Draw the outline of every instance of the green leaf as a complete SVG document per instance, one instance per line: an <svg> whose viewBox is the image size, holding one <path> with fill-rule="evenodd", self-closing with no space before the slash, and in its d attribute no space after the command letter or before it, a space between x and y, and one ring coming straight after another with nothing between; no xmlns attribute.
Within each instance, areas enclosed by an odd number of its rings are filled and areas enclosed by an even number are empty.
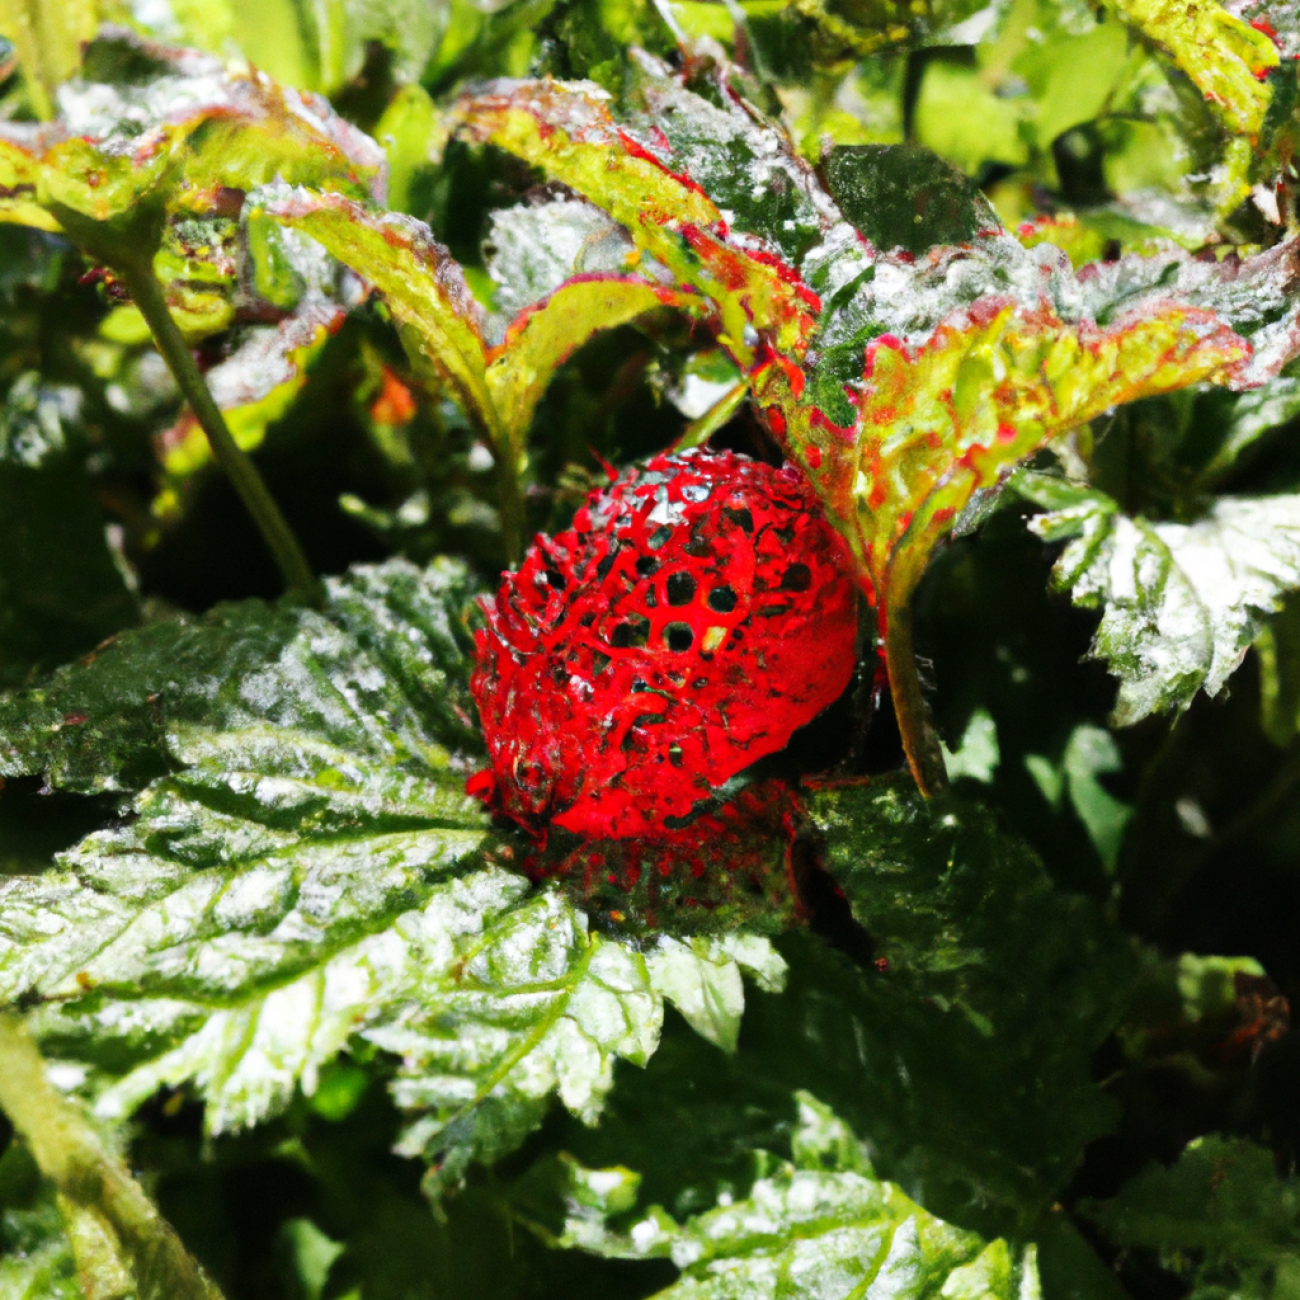
<svg viewBox="0 0 1300 1300"><path fill-rule="evenodd" d="M463 271L423 222L395 213L378 214L340 195L269 187L256 197L257 211L293 229L301 230L374 285L404 329L404 340L414 360L422 361L446 383L469 416L500 444L502 426L487 387L483 313L467 286Z"/></svg>
<svg viewBox="0 0 1300 1300"><path fill-rule="evenodd" d="M847 219L883 253L900 248L916 256L934 247L974 242L982 230L998 230L1001 224L987 200L971 181L928 149L910 145L862 145L833 149L825 163L826 184Z"/></svg>
<svg viewBox="0 0 1300 1300"><path fill-rule="evenodd" d="M972 714L955 752L945 750L945 760L948 773L951 779L969 778L985 784L991 782L1001 759L994 718L981 707Z"/></svg>
<svg viewBox="0 0 1300 1300"><path fill-rule="evenodd" d="M29 98L38 117L48 120L53 114L53 98L58 86L75 72L80 62L83 44L93 37L98 26L106 15L97 0L4 0L0 5L0 35L12 43L17 52Z"/></svg>
<svg viewBox="0 0 1300 1300"><path fill-rule="evenodd" d="M1089 900L1057 892L1027 846L997 831L990 812L947 796L926 801L904 780L817 790L809 798L809 811L824 836L826 863L872 941L878 970L852 1001L863 1102L850 1113L885 1173L931 1204L970 1214L969 1203L1003 1202L1032 1217L1067 1181L1085 1143L1107 1129L1113 1115L1108 1101L1091 1081L1090 1058L1116 1022L1133 981L1132 961L1126 946Z"/></svg>
<svg viewBox="0 0 1300 1300"><path fill-rule="evenodd" d="M9 192L0 207L0 218L57 230L59 209L100 223L129 218L146 197L171 202L191 215L201 215L222 188L247 191L279 177L287 182L335 185L350 193L367 193L377 182L384 158L373 142L336 116L323 102L265 79L229 75L220 62L192 51L167 52L120 34L92 45L81 80L66 84L60 92L60 116L51 128L35 131L11 124L0 139L0 175ZM196 193L176 189L188 181Z"/></svg>
<svg viewBox="0 0 1300 1300"><path fill-rule="evenodd" d="M1300 376L1283 374L1236 398L1222 435L1222 442L1202 474L1206 479L1230 469L1242 454L1266 435L1300 415Z"/></svg>
<svg viewBox="0 0 1300 1300"><path fill-rule="evenodd" d="M470 139L496 145L540 167L604 211L628 231L637 247L668 269L678 288L697 291L715 317L720 342L744 365L754 358L753 330L769 333L782 351L798 352L813 323L809 311L815 301L779 256L755 256L725 239L721 207L732 202L785 254L818 241L835 214L805 164L796 158L785 140L759 128L740 110L722 110L682 90L660 65L644 59L641 91L669 145L652 148L619 126L595 87L520 81L495 93L465 97L458 108L461 133ZM719 186L716 199L693 178L696 171ZM752 194L775 196L769 203Z"/></svg>
<svg viewBox="0 0 1300 1300"><path fill-rule="evenodd" d="M840 1118L808 1093L799 1093L792 1162L769 1161L776 1168L755 1180L747 1195L677 1223L656 1205L624 1231L612 1231L606 1221L612 1215L626 1215L634 1203L639 1177L624 1169L590 1170L568 1165L569 1214L562 1242L599 1254L625 1258L670 1257L683 1272L680 1280L657 1295L663 1300L723 1300L731 1297L824 1300L860 1294L891 1294L903 1287L907 1296L997 1300L1038 1296L1039 1284L1033 1247L1020 1254L1001 1239L988 1243L929 1214L895 1186L876 1177L864 1149Z"/></svg>
<svg viewBox="0 0 1300 1300"><path fill-rule="evenodd" d="M85 1300L77 1281L76 1267L53 1188L43 1181L27 1149L11 1141L0 1160L0 1294L7 1300Z"/></svg>
<svg viewBox="0 0 1300 1300"><path fill-rule="evenodd" d="M0 1000L23 1005L47 1052L82 1070L100 1115L121 1121L161 1087L191 1085L204 1104L210 1133L246 1128L281 1112L297 1090L312 1095L323 1067L351 1045L368 1044L400 1057L392 1091L413 1118L400 1149L432 1162L431 1191L458 1180L472 1159L492 1160L512 1150L541 1120L555 1091L572 1113L593 1121L611 1084L615 1057L644 1063L657 1044L665 996L716 1042L733 1043L741 1008L740 965L773 988L784 968L763 938L737 936L637 948L590 933L586 916L556 888L535 893L525 878L491 861L486 813L464 793L469 726L465 572L445 561L423 571L393 560L328 582L323 612L250 603L125 635L88 664L62 670L49 686L0 703L0 728L10 736L9 772L44 770L50 782L84 788L133 788L163 769L128 805L128 821L94 833L60 857L57 870L3 881ZM517 847L500 842L490 851L507 862ZM86 728L68 745L63 728Z"/></svg>
<svg viewBox="0 0 1300 1300"><path fill-rule="evenodd" d="M526 435L537 404L558 367L595 332L622 324L663 306L681 304L678 293L645 280L586 274L567 278L542 301L528 304L508 327L500 346L487 348L487 321L467 286L463 272L423 223L393 213L377 215L338 195L314 195L270 189L261 196L261 212L316 239L336 257L375 285L404 329L403 338L414 361L435 371L517 474L523 464Z"/></svg>
<svg viewBox="0 0 1300 1300"><path fill-rule="evenodd" d="M1054 808L1059 805L1062 794L1068 791L1070 802L1083 825L1107 872L1113 873L1117 865L1123 836L1134 810L1106 790L1096 778L1100 775L1119 772L1124 767L1118 747L1109 732L1089 724L1079 724L1071 733L1058 764L1039 754L1026 755L1025 764L1046 799Z"/></svg>
<svg viewBox="0 0 1300 1300"><path fill-rule="evenodd" d="M1199 1300L1231 1294L1283 1299L1300 1279L1300 1191L1294 1178L1279 1178L1271 1151L1243 1139L1209 1136L1192 1141L1171 1168L1151 1167L1127 1184L1112 1201L1084 1201L1080 1209L1122 1247L1142 1246L1157 1251L1162 1264L1190 1287L1189 1295Z"/></svg>
<svg viewBox="0 0 1300 1300"><path fill-rule="evenodd" d="M487 373L487 384L510 446L522 450L537 405L556 370L580 346L599 331L630 322L659 308L683 306L682 297L669 289L644 281L624 277L571 278L542 303L524 311L508 329L502 345L493 351Z"/></svg>
<svg viewBox="0 0 1300 1300"><path fill-rule="evenodd" d="M1293 596L1286 600L1281 610L1261 631L1256 641L1261 683L1261 721L1264 732L1275 745L1285 748L1300 730L1300 600Z"/></svg>
<svg viewBox="0 0 1300 1300"><path fill-rule="evenodd" d="M1300 495L1218 499L1200 521L1191 524L1151 522L1124 514L1117 503L1102 493L1038 475L1020 477L1019 491L1048 510L1031 521L1030 528L1047 541L1069 541L1053 569L1053 582L1079 605L1104 611L1090 653L1105 660L1121 682L1113 721L1126 726L1156 711L1186 708L1200 690L1217 696L1259 632L1266 615L1280 608L1283 593L1300 585Z"/></svg>
<svg viewBox="0 0 1300 1300"><path fill-rule="evenodd" d="M1164 47L1207 99L1215 105L1231 130L1244 135L1258 134L1271 96L1263 75L1279 64L1279 53L1270 38L1215 0L1197 0L1173 6L1158 0L1109 0L1109 5L1123 21L1137 27L1149 39Z"/></svg>
<svg viewBox="0 0 1300 1300"><path fill-rule="evenodd" d="M325 613L253 602L219 607L201 618L179 617L124 635L98 652L88 663L59 670L40 688L0 699L0 776L42 774L51 785L74 790L137 790L180 763L170 737L188 725L235 732L271 723L373 761L406 764L421 774L439 762L444 747L477 748L467 684L471 637L464 620L473 589L462 567L442 561L423 571L401 560L380 567L357 567L348 578L328 580Z"/></svg>

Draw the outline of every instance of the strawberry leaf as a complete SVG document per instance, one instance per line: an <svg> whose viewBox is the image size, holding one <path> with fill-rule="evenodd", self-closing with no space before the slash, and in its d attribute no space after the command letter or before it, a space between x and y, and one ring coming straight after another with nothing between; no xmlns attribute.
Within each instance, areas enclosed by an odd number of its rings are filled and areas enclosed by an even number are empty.
<svg viewBox="0 0 1300 1300"><path fill-rule="evenodd" d="M906 1295L924 1298L972 1295L998 1300L1038 1293L1038 1271L1032 1250L1019 1254L1000 1238L989 1243L928 1213L895 1186L876 1177L865 1149L845 1123L808 1093L799 1093L792 1161L769 1160L772 1170L756 1180L748 1192L678 1223L657 1205L641 1211L627 1231L615 1231L606 1222L616 1215L625 1222L636 1200L640 1176L624 1168L589 1170L569 1160L563 1165L568 1212L562 1243L614 1258L670 1258L683 1272L680 1280L657 1294L659 1300L715 1300L736 1296L821 1300L906 1286Z"/></svg>
<svg viewBox="0 0 1300 1300"><path fill-rule="evenodd" d="M1216 0L1197 0L1173 7L1158 0L1109 0L1109 5L1123 21L1138 28L1146 38L1164 47L1207 99L1214 104L1231 130L1242 135L1256 135L1261 129L1271 96L1264 74L1279 64L1278 50L1268 36Z"/></svg>
<svg viewBox="0 0 1300 1300"><path fill-rule="evenodd" d="M1300 586L1300 495L1253 498L1220 497L1201 520L1190 524L1151 521L1126 515L1115 501L1099 491L1036 475L1022 474L1017 480L1018 491L1047 510L1030 521L1032 530L1047 541L1068 541L1052 573L1056 589L1070 592L1075 604L1104 611L1090 654L1106 661L1121 683L1113 721L1124 726L1158 711L1187 708L1200 690L1217 696L1263 627L1265 617L1281 607L1283 593Z"/></svg>
<svg viewBox="0 0 1300 1300"><path fill-rule="evenodd" d="M644 55L638 60L637 117L622 127L594 87L533 82L504 83L461 102L462 134L514 152L608 213L678 284L705 299L719 340L750 378L752 394L776 436L805 468L853 550L862 583L875 602L896 706L914 773L926 790L943 783L942 760L928 732L911 650L910 601L931 556L973 499L1056 436L1121 403L1210 381L1244 388L1269 379L1300 349L1300 321L1293 296L1297 247L1286 243L1249 260L1207 264L1168 254L1086 269L1076 278L1063 254L1046 244L1029 250L999 228L990 208L965 180L939 163L921 166L914 152L877 147L831 154L829 194L777 129L725 92L719 109ZM912 209L914 228L887 225L873 213ZM867 229L854 231L831 194Z"/></svg>
<svg viewBox="0 0 1300 1300"><path fill-rule="evenodd" d="M172 51L120 33L91 46L81 80L66 83L59 91L60 118L45 127L8 124L0 138L1 219L57 230L59 208L101 223L125 217L146 198L168 201L194 214L223 189L246 191L279 177L290 183L334 184L350 193L367 193L377 184L384 158L376 145L341 119L318 97L282 87L262 77L230 75L219 61L193 51Z"/></svg>
<svg viewBox="0 0 1300 1300"><path fill-rule="evenodd" d="M808 811L825 838L825 863L872 941L876 970L862 980L857 1053L870 1080L862 1106L837 1083L835 1099L869 1140L882 1171L929 1204L967 1220L994 1205L1009 1204L1031 1217L1050 1204L1072 1172L1085 1143L1107 1130L1113 1106L1091 1080L1091 1057L1113 1027L1129 996L1135 971L1123 940L1090 900L1058 891L1026 844L1000 833L986 808L947 795L927 801L905 782L874 780L869 784L814 790ZM806 979L792 955L792 989ZM918 1142L912 1126L924 1114L926 1137Z"/></svg>
<svg viewBox="0 0 1300 1300"><path fill-rule="evenodd" d="M413 1117L400 1149L431 1162L430 1191L460 1179L471 1160L503 1156L539 1124L555 1091L572 1113L593 1121L610 1086L616 1057L644 1063L657 1045L665 997L714 1041L732 1046L742 1004L739 967L751 968L767 988L779 983L784 967L763 938L734 936L637 946L591 933L586 916L557 888L539 891L505 866L519 846L490 838L485 813L465 793L466 749L476 744L465 707L468 671L467 577L448 561L424 571L395 560L327 583L324 611L246 604L124 635L87 664L63 670L45 687L0 702L7 774L43 771L50 782L81 789L136 789L122 822L86 837L44 874L10 877L1 884L0 1001L25 1007L47 1054L80 1071L100 1116L120 1121L160 1088L190 1086L203 1101L210 1133L246 1128L281 1112L297 1090L312 1094L323 1066L349 1047L398 1055L394 1097Z"/></svg>
<svg viewBox="0 0 1300 1300"><path fill-rule="evenodd" d="M1191 1141L1171 1167L1153 1166L1137 1176L1112 1201L1085 1201L1081 1209L1121 1246L1152 1249L1198 1300L1225 1294L1277 1295L1287 1279L1300 1271L1300 1234L1296 1226L1298 1188L1294 1177L1279 1177L1272 1151L1243 1139L1211 1135Z"/></svg>

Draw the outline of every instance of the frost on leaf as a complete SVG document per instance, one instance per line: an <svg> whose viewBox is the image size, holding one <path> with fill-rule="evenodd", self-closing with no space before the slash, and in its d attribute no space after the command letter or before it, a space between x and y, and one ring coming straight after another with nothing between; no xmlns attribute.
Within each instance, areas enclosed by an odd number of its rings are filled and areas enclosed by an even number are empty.
<svg viewBox="0 0 1300 1300"><path fill-rule="evenodd" d="M321 97L279 86L262 74L230 75L219 60L196 52L155 46L120 30L90 46L81 77L59 88L59 119L47 125L7 124L0 134L0 219L57 231L60 207L99 222L122 216L146 198L159 199L192 217L220 204L222 190L247 191L279 177L289 182L339 186L350 193L379 195L384 155L372 141L338 117Z"/></svg>
<svg viewBox="0 0 1300 1300"><path fill-rule="evenodd" d="M1260 631L1266 616L1280 608L1284 592L1300 586L1300 495L1218 499L1202 519L1190 524L1155 522L1127 515L1106 494L1037 475L1024 475L1018 480L1022 493L1048 510L1031 521L1031 528L1047 541L1068 541L1054 568L1053 582L1079 605L1103 611L1091 654L1106 661L1121 683L1113 720L1120 725L1131 724L1156 711L1186 708L1199 691L1217 695Z"/></svg>
<svg viewBox="0 0 1300 1300"><path fill-rule="evenodd" d="M378 214L340 195L268 188L259 198L263 215L310 236L379 291L401 326L404 344L416 365L446 385L494 448L519 469L534 409L556 369L595 332L631 321L659 307L680 304L674 290L645 279L609 274L580 275L566 279L543 300L524 307L505 328L503 340L493 348L488 341L493 327L470 292L461 268L421 221L395 213Z"/></svg>
<svg viewBox="0 0 1300 1300"><path fill-rule="evenodd" d="M1020 1300L1040 1293L1034 1248L1018 1252L1000 1238L990 1242L929 1214L894 1185L876 1178L864 1149L841 1119L809 1094L799 1092L792 1161L771 1161L775 1168L754 1182L747 1194L678 1223L659 1206L645 1208L626 1231L613 1231L606 1220L617 1214L625 1223L635 1202L640 1176L625 1169L589 1170L571 1161L567 1166L565 1244L615 1258L669 1258L683 1273L678 1281L657 1295L660 1300L725 1300L743 1295L748 1300L844 1300L862 1294L905 1294L918 1300L971 1296L991 1300Z"/></svg>
<svg viewBox="0 0 1300 1300"><path fill-rule="evenodd" d="M446 560L422 571L398 560L329 581L322 612L252 602L126 634L87 663L61 670L45 687L0 700L0 729L12 740L0 760L6 773L43 772L50 783L78 789L136 789L121 822L89 835L42 874L9 877L0 884L0 1003L24 1006L47 1055L80 1072L101 1116L120 1121L161 1087L189 1087L205 1104L209 1132L243 1129L279 1113L298 1090L311 1094L323 1065L360 1040L399 1057L393 1093L412 1119L401 1148L436 1165L430 1188L458 1179L472 1159L491 1160L514 1148L541 1119L553 1094L583 1119L595 1119L619 1056L643 1064L656 1046L666 997L716 1039L729 1029L695 1011L703 995L738 1017L741 965L771 987L782 965L763 938L732 936L699 947L709 970L693 983L678 976L652 980L646 956L631 944L590 934L586 917L557 887L535 893L523 875L506 869L516 846L490 838L486 818L463 788L476 739L468 711L468 579ZM673 962L649 943L654 970Z"/></svg>
<svg viewBox="0 0 1300 1300"><path fill-rule="evenodd" d="M1169 253L1073 271L1064 253L1046 243L1028 250L1004 230L970 183L932 159L920 167L904 148L832 152L825 168L831 191L794 153L782 131L723 87L715 103L687 90L666 68L641 55L627 122L616 121L606 96L588 83L502 82L462 102L461 132L519 155L609 215L707 313L719 340L746 375L770 427L807 473L852 547L863 583L877 599L888 636L888 607L906 605L929 556L978 489L996 487L1012 467L1057 435L1120 403L1209 381L1243 388L1271 377L1300 347L1295 299L1296 251L1293 242L1243 261L1203 264ZM927 194L921 229L894 230L874 219L883 192L901 209L912 185Z"/></svg>

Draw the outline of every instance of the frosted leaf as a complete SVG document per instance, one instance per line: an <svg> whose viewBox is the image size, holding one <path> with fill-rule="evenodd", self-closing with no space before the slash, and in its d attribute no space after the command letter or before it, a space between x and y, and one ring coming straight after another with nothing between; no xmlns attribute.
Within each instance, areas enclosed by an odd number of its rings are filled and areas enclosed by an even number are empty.
<svg viewBox="0 0 1300 1300"><path fill-rule="evenodd" d="M637 262L634 246L625 231L593 204L580 199L565 198L493 211L487 243L487 268L496 286L496 303L507 320L550 295L573 275L626 274Z"/></svg>
<svg viewBox="0 0 1300 1300"><path fill-rule="evenodd" d="M1114 721L1125 726L1159 710L1187 707L1200 689L1212 696L1218 694L1258 634L1264 617L1279 608L1283 593L1300 585L1300 495L1219 499L1202 519L1192 524L1158 523L1124 515L1117 504L1100 492L1071 488L1036 475L1022 478L1024 494L1051 509L1031 520L1031 528L1047 541L1069 540L1054 569L1054 583L1080 605L1103 610L1092 650L1093 657L1104 658L1121 681Z"/></svg>

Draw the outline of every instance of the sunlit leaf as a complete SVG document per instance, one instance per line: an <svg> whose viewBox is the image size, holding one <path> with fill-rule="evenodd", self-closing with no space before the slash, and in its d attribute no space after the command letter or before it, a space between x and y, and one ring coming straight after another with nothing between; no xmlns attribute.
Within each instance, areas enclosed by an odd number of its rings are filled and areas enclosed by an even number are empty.
<svg viewBox="0 0 1300 1300"><path fill-rule="evenodd" d="M597 87L522 81L462 100L459 110L463 135L507 149L565 183L629 230L636 245L669 270L679 286L699 292L718 319L719 338L741 362L750 362L755 354L754 330L768 335L780 350L801 354L820 303L781 254L738 245L728 234L733 217L752 229L755 212L767 215L769 204L745 211L754 201L745 197L766 187L778 196L779 220L762 233L781 232L774 246L796 248L817 240L833 217L825 199L806 183L808 171L787 148L726 112L679 90L648 62L646 98L663 119L657 133L643 140L617 124ZM710 195L703 186L726 175L727 189Z"/></svg>
<svg viewBox="0 0 1300 1300"><path fill-rule="evenodd" d="M892 1184L877 1179L865 1151L846 1124L808 1093L799 1093L797 1123L791 1138L793 1158L755 1180L748 1193L677 1223L659 1206L644 1207L626 1231L612 1231L605 1220L616 1215L626 1220L635 1204L640 1175L622 1168L590 1170L572 1163L567 1166L568 1216L564 1241L591 1252L624 1258L669 1257L683 1272L680 1280L656 1295L662 1300L727 1300L748 1297L790 1300L840 1300L858 1294L887 1294L901 1287L918 1299L944 1296L1004 1300L1038 1294L1038 1275L1033 1249L1018 1253L1001 1239L988 1243L929 1214Z"/></svg>
<svg viewBox="0 0 1300 1300"><path fill-rule="evenodd" d="M1113 718L1124 726L1160 710L1186 708L1200 690L1217 696L1260 630L1266 615L1280 608L1283 593L1300 585L1300 497L1219 498L1195 524L1152 522L1125 514L1114 500L1095 490L1027 474L1019 480L1024 494L1048 510L1031 521L1031 528L1047 541L1068 541L1054 569L1054 584L1081 605L1103 611L1091 654L1105 660L1121 684Z"/></svg>
<svg viewBox="0 0 1300 1300"><path fill-rule="evenodd" d="M1206 98L1216 105L1230 129L1243 134L1258 133L1271 97L1264 75L1279 64L1278 50L1268 36L1215 0L1194 0L1190 3L1171 5L1158 0L1110 0L1110 6L1122 20L1139 28L1147 38L1165 47Z"/></svg>
<svg viewBox="0 0 1300 1300"><path fill-rule="evenodd" d="M188 212L202 214L225 189L248 190L278 177L292 183L334 184L352 193L368 193L377 182L384 159L374 143L336 116L324 101L259 77L230 75L219 61L192 51L171 51L119 35L92 46L81 79L66 83L59 91L59 119L40 128L9 124L0 141L0 172L7 194L0 206L0 219L55 228L60 207L100 223L126 215L147 196L169 199L176 184L189 181L189 191L173 199ZM151 76L141 79L140 64L150 65Z"/></svg>
<svg viewBox="0 0 1300 1300"><path fill-rule="evenodd" d="M537 404L559 365L596 332L626 323L660 307L683 305L681 296L669 289L641 280L610 277L571 278L542 303L521 313L507 330L503 343L492 354L486 377L488 388L512 445L522 447Z"/></svg>
<svg viewBox="0 0 1300 1300"><path fill-rule="evenodd" d="M741 1007L740 966L774 988L784 969L764 938L738 936L641 949L591 932L586 916L557 888L535 892L523 875L503 868L517 850L504 842L489 859L487 815L466 795L463 744L475 744L463 703L468 679L465 573L446 562L423 572L400 560L329 582L324 612L247 603L191 625L163 624L124 636L89 664L68 669L46 687L1 703L8 773L42 770L54 784L140 787L123 822L82 839L51 871L1 882L0 999L25 1006L47 1052L79 1071L101 1117L122 1120L160 1088L190 1086L203 1101L210 1133L246 1128L281 1112L298 1090L312 1095L324 1065L362 1041L400 1057L393 1095L412 1118L401 1148L432 1163L431 1190L459 1179L472 1159L493 1160L513 1149L541 1121L555 1092L572 1113L593 1121L612 1082L615 1057L644 1063L657 1044L665 997L715 1041L733 1041ZM63 729L79 730L91 753L64 748Z"/></svg>

